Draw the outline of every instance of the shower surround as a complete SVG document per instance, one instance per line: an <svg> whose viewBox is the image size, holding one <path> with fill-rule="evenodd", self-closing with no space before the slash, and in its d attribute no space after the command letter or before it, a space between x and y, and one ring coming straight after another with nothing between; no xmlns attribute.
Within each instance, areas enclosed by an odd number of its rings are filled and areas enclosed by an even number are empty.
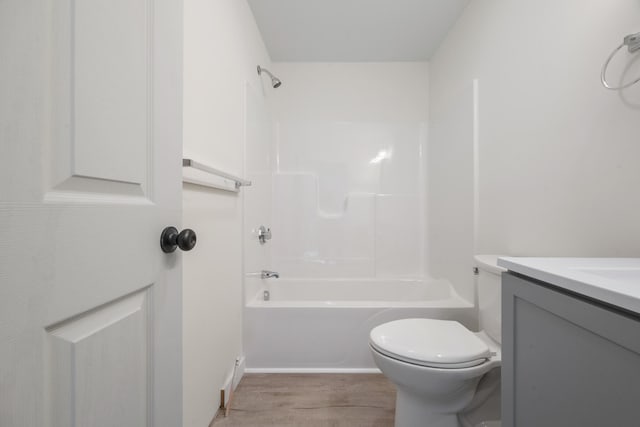
<svg viewBox="0 0 640 427"><path fill-rule="evenodd" d="M387 123L283 121L277 124L276 143L276 168L273 178L273 229L277 236L273 243L272 255L273 267L286 277L307 278L417 278L422 276L424 221L423 207L422 150L425 126L421 123Z"/></svg>
<svg viewBox="0 0 640 427"><path fill-rule="evenodd" d="M245 191L245 349L248 370L314 372L375 369L368 350L368 331L382 322L407 317L420 317L472 319L473 305L461 298L447 281L433 280L426 270L426 178L427 92L428 68L426 63L342 64L281 64L272 65L283 84L272 95L273 105L257 108L247 97L247 175L257 185ZM274 238L263 246L258 243L256 231L261 224L271 228ZM260 279L259 270L276 270L281 279ZM272 129L268 129L269 109L273 113ZM264 302L264 291L269 291L271 299Z"/></svg>

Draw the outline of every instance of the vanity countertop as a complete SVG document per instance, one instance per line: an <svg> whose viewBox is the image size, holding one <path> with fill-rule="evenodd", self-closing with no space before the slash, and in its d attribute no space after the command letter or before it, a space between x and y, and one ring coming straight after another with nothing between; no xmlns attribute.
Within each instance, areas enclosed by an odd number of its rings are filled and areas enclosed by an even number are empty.
<svg viewBox="0 0 640 427"><path fill-rule="evenodd" d="M608 304L613 305L640 314L640 258L593 258L501 257L498 261L498 265L516 273L533 278Z"/></svg>

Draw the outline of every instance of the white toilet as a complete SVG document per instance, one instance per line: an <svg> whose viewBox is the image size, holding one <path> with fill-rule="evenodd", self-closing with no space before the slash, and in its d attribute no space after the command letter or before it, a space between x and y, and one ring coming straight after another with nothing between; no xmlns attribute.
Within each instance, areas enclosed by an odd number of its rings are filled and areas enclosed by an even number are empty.
<svg viewBox="0 0 640 427"><path fill-rule="evenodd" d="M395 427L460 427L458 414L470 405L474 397L478 383L484 375L501 364L501 299L500 274L503 270L496 265L498 256L475 256L477 268L476 283L478 294L480 333L472 332L456 321L428 319L404 319L385 323L373 329L370 334L370 346L375 362L379 368L397 387Z"/></svg>

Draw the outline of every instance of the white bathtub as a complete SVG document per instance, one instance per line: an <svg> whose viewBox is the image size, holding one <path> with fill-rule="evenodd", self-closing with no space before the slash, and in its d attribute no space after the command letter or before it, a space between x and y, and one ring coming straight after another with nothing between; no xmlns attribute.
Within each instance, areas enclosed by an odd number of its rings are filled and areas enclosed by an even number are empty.
<svg viewBox="0 0 640 427"><path fill-rule="evenodd" d="M262 282L264 286L247 303L245 309L245 352L248 372L364 372L375 371L375 366L368 349L368 334L372 328L382 323L403 318L420 317L458 320L470 328L475 328L475 314L473 305L459 297L447 281L361 279L321 280L297 279L270 279ZM270 300L265 302L262 293L269 290Z"/></svg>

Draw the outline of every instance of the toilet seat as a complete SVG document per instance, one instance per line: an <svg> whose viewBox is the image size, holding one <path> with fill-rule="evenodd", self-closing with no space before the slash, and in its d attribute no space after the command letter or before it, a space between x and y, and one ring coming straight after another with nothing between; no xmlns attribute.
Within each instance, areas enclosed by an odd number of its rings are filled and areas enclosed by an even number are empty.
<svg viewBox="0 0 640 427"><path fill-rule="evenodd" d="M403 319L383 324L373 329L370 334L370 345L376 351L391 358L415 365L437 368L454 369L468 368L485 363L491 356L491 351L487 344L458 322L454 321L427 319Z"/></svg>

